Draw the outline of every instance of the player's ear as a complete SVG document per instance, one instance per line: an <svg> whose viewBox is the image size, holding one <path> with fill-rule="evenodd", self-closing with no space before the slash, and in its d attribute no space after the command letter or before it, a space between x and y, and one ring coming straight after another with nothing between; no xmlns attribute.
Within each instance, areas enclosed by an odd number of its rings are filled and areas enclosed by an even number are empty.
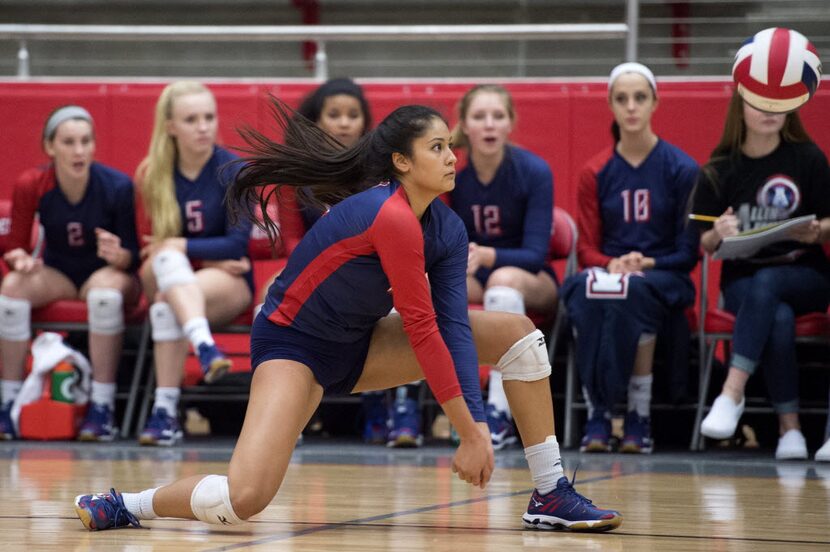
<svg viewBox="0 0 830 552"><path fill-rule="evenodd" d="M403 174L408 173L411 169L411 163L407 156L399 152L394 152L392 155L392 159L393 165L398 173Z"/></svg>

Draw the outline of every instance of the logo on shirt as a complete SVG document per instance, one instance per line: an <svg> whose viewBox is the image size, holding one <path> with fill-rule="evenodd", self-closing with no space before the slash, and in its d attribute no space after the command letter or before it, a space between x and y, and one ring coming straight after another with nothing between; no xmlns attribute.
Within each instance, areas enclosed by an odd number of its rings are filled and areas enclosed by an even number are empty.
<svg viewBox="0 0 830 552"><path fill-rule="evenodd" d="M789 217L800 205L801 198L799 189L791 177L783 174L777 174L769 177L757 194L756 203L760 209L768 210L766 220L778 220Z"/></svg>

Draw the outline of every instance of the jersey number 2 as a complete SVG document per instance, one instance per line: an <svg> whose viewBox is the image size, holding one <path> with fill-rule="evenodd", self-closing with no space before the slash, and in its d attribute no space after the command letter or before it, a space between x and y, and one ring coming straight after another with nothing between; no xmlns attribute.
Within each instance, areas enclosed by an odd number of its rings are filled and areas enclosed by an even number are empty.
<svg viewBox="0 0 830 552"><path fill-rule="evenodd" d="M204 228L203 213L201 210L202 204L202 200L192 200L185 203L185 213L187 220L187 230L191 233L200 233Z"/></svg>
<svg viewBox="0 0 830 552"><path fill-rule="evenodd" d="M68 245L73 246L83 246L84 244L83 227L82 223L78 222L68 222L67 225Z"/></svg>
<svg viewBox="0 0 830 552"><path fill-rule="evenodd" d="M650 220L650 191L647 189L638 189L633 191L633 203L631 190L625 190L621 192L623 203L623 213L625 222L631 222L633 220L637 222L645 222Z"/></svg>

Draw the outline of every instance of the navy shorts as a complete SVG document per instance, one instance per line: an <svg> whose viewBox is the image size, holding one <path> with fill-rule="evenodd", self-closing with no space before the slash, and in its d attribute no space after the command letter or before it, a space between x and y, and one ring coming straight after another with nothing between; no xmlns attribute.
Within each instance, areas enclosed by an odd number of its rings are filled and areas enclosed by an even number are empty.
<svg viewBox="0 0 830 552"><path fill-rule="evenodd" d="M495 269L481 267L475 272L474 276L479 283L485 290L487 281L494 270ZM560 286L557 274L549 264L545 262L540 271L549 274L553 280L557 288Z"/></svg>
<svg viewBox="0 0 830 552"><path fill-rule="evenodd" d="M289 327L278 325L268 320L265 316L259 315L254 322L251 334L251 364L254 369L265 361L281 359L299 362L309 367L326 395L345 395L351 393L363 371L371 340L372 332L368 332L356 342L348 343L333 342L306 334Z"/></svg>

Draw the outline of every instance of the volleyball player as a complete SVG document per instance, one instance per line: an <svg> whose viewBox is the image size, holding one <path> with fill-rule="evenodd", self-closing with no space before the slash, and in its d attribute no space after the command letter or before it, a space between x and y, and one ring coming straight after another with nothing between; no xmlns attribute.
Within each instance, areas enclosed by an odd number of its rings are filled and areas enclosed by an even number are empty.
<svg viewBox="0 0 830 552"><path fill-rule="evenodd" d="M23 172L14 189L11 231L8 251L4 257L11 270L0 286L0 345L3 359L2 402L0 409L0 438L11 439L17 437L9 415L11 404L21 387L31 331L30 326L31 310L62 299L84 299L88 305L89 349L93 371L91 403L79 432L79 439L87 441L110 441L117 433L114 426L115 378L122 347L124 324L124 306L134 304L139 296L139 285L134 273L138 263L138 248L134 219L134 190L129 177L119 171L94 161L96 140L93 120L87 109L70 104L56 110L47 118L42 135L42 147L50 159L50 164ZM30 251L30 238L36 219L43 226L43 258Z"/></svg>
<svg viewBox="0 0 830 552"><path fill-rule="evenodd" d="M179 517L223 525L237 525L262 510L273 500L285 475L296 439L325 393L348 393L385 389L424 377L462 440L451 464L460 479L477 486L486 487L495 464L478 383L478 356L504 373L505 389L521 433L535 488L523 520L529 527L609 530L623 522L619 512L600 509L575 491L563 472L554 430L552 402L548 380L550 370L544 338L526 317L507 313L477 313L468 318L465 282L468 247L464 225L437 197L455 187L455 163L448 126L436 111L422 106L405 106L397 109L353 147L344 150L313 123L291 117L278 101L274 111L290 146L278 144L253 131L246 132L252 153L229 193L236 205L268 204L261 191L271 183L310 187L318 200L333 206L305 236L272 288L252 331L251 354L255 368L246 418L226 475L192 476L163 487L130 494L112 492L76 497L76 510L84 525L92 530L139 524L140 518ZM274 233L267 216L264 225ZM393 304L398 313L388 314Z"/></svg>
<svg viewBox="0 0 830 552"><path fill-rule="evenodd" d="M216 144L218 118L215 97L204 85L194 81L177 81L164 88L157 103L149 153L136 171L138 236L143 239L141 277L145 293L153 302L150 311L157 385L152 413L138 439L143 445L173 445L182 439L182 431L177 414L181 380L189 342L198 357L206 383L214 382L231 367L231 362L217 349L209 324L227 324L250 306L253 286L250 261L247 257L250 223L231 224L224 201L226 189L235 176L235 169L224 167L238 157Z"/></svg>

